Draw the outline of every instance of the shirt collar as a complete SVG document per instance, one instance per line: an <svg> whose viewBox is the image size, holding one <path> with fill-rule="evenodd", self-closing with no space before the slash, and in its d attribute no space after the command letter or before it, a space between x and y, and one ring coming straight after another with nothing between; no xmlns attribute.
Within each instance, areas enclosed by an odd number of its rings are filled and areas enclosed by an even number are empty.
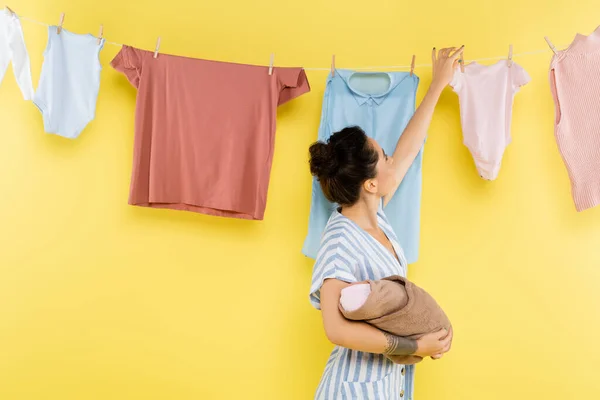
<svg viewBox="0 0 600 400"><path fill-rule="evenodd" d="M397 79L395 74L387 73L390 79L390 86L384 93L376 95L369 95L355 90L350 84L350 79L353 75L358 73L363 74L382 74L379 72L359 72L348 70L340 70L336 69L336 74L346 85L348 89L355 99L360 107L366 103L370 105L381 105L383 102L398 84L403 79Z"/></svg>

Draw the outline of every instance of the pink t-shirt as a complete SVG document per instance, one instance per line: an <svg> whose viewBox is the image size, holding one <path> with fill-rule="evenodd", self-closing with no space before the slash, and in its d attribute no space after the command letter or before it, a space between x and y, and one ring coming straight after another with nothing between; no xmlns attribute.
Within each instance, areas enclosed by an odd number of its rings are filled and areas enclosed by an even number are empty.
<svg viewBox="0 0 600 400"><path fill-rule="evenodd" d="M124 45L110 64L117 70L123 73L138 91L136 107L134 152L129 204L141 206L182 210L220 216L259 220L263 219L273 154L277 106L311 90L305 72L300 68L274 68L272 76L268 75L268 67L219 62L162 54L153 59L153 53Z"/></svg>
<svg viewBox="0 0 600 400"><path fill-rule="evenodd" d="M458 67L450 84L459 97L462 130L464 143L471 153L480 176L487 180L493 180L497 178L505 149L511 141L510 130L514 95L518 92L519 88L529 82L530 78L526 71L519 65L513 62L509 68L507 60L503 60L491 65L483 65L473 62L465 66L464 74Z"/></svg>

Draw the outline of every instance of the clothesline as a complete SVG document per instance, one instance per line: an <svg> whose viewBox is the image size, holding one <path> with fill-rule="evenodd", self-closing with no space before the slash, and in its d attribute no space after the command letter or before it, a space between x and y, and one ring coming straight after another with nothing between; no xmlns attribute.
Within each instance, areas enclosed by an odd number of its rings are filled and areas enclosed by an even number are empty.
<svg viewBox="0 0 600 400"><path fill-rule="evenodd" d="M412 65L396 65L394 66L372 66L349 68L347 69L358 70L410 70ZM513 54L513 58L546 53L551 52L551 49L544 49L542 50L538 50ZM494 61L506 59L506 55L501 56L473 59L465 59L465 62L482 61ZM18 15L20 19L34 23L43 26L48 27L52 25L34 19L29 17ZM331 71L331 66L326 68L302 68L307 71ZM105 39L105 43L113 46L122 47L123 44L115 42L109 41ZM431 63L427 64L415 64L414 68L427 67L432 67Z"/></svg>

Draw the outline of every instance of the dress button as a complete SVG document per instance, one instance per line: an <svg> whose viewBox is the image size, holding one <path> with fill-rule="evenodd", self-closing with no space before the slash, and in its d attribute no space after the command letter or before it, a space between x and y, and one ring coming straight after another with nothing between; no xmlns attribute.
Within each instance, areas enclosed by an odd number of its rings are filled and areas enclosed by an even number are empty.
<svg viewBox="0 0 600 400"><path fill-rule="evenodd" d="M400 394L401 399L404 395L404 391L403 389L400 393Z"/></svg>
<svg viewBox="0 0 600 400"><path fill-rule="evenodd" d="M405 369L404 366L401 370L401 373L403 377L405 374Z"/></svg>

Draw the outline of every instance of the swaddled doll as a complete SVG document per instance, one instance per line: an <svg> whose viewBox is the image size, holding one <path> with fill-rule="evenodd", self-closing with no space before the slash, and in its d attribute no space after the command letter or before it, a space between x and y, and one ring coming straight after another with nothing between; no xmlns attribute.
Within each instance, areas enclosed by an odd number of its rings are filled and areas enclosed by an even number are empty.
<svg viewBox="0 0 600 400"><path fill-rule="evenodd" d="M426 334L438 331L443 328L449 330L451 326L449 319L438 304L427 292L401 276L391 276L381 280L361 282L342 289L339 307L344 317L350 320L364 321L383 331L399 336L417 340ZM388 356L389 359L398 364L414 364L422 361L422 357L410 355L408 356Z"/></svg>

